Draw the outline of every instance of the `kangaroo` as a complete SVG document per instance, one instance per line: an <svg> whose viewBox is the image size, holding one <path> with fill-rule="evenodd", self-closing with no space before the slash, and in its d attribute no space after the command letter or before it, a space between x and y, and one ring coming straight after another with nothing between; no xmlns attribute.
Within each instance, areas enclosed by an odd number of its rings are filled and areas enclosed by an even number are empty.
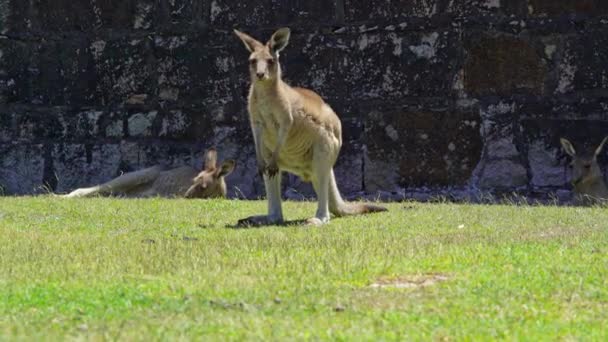
<svg viewBox="0 0 608 342"><path fill-rule="evenodd" d="M564 138L560 139L561 144L566 153L572 157L572 161L570 165L572 169L572 178L571 182L574 189L575 199L574 197L575 204L582 205L588 205L608 200L608 189L603 178L603 175L597 162L597 157L601 152L608 138L607 136L602 141L598 147L591 153L577 154L573 146L570 141Z"/></svg>
<svg viewBox="0 0 608 342"><path fill-rule="evenodd" d="M316 93L307 89L290 86L282 80L279 53L287 46L290 36L290 28L281 28L276 31L265 45L245 33L235 30L235 34L240 38L249 52L249 67L251 83L248 99L248 110L254 141L258 172L263 176L268 202L268 215L252 216L238 222L245 225L279 224L283 222L280 188L281 182L281 171L287 171L300 177L303 181L312 182L318 201L318 206L315 216L307 220L307 224L320 225L330 222L330 212L337 216L352 215L373 212L387 211L386 208L369 204L347 203L342 199L337 186L333 170L342 144L341 121L330 106Z"/></svg>
<svg viewBox="0 0 608 342"><path fill-rule="evenodd" d="M200 171L190 166L185 166L165 171L160 165L124 174L108 182L88 188L79 188L61 197L69 198L99 196L119 196L136 198L158 196L165 197L212 198L225 197L227 192L224 177L232 172L236 164L234 160L224 161L218 169L217 164L217 151L213 148L207 151L205 155L204 170Z"/></svg>

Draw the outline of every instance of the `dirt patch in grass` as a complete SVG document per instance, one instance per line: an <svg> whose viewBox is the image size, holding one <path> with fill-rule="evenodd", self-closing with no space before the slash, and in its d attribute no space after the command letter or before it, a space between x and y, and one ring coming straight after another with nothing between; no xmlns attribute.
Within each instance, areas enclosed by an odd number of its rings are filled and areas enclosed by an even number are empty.
<svg viewBox="0 0 608 342"><path fill-rule="evenodd" d="M519 240L530 242L541 242L555 240L574 240L586 236L592 232L591 230L572 227L557 226L540 230L526 231L519 236Z"/></svg>
<svg viewBox="0 0 608 342"><path fill-rule="evenodd" d="M368 286L374 288L420 288L434 285L440 282L448 280L449 276L442 274L422 274L420 275L411 275L395 277L382 277L377 280L373 283Z"/></svg>
<svg viewBox="0 0 608 342"><path fill-rule="evenodd" d="M436 295L436 291L432 291L433 285L446 281L453 277L445 274L435 273L427 274L415 274L409 275L380 277L367 286L358 289L354 291L347 305L354 310L380 310L384 311L397 310L409 310L414 303L418 303L426 298L431 297ZM431 291L421 291L427 288Z"/></svg>

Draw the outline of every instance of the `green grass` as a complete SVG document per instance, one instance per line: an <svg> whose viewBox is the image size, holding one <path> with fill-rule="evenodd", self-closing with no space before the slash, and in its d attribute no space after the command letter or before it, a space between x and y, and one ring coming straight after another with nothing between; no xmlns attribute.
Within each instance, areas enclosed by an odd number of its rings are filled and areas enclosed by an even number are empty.
<svg viewBox="0 0 608 342"><path fill-rule="evenodd" d="M608 340L608 211L604 208L547 207L401 203L388 205L390 212L366 216L334 219L329 225L316 228L305 227L225 228L246 216L263 213L267 205L261 201L145 200L94 199L72 200L43 197L35 198L0 198L0 340L26 340L103 339L138 340L209 339L232 340L336 339L341 340L445 339L458 340L499 339L551 340L562 339ZM376 279L407 278L434 274L446 275L449 279L430 286L401 289L369 287ZM302 219L314 214L316 204L287 202L283 208L288 219Z"/></svg>

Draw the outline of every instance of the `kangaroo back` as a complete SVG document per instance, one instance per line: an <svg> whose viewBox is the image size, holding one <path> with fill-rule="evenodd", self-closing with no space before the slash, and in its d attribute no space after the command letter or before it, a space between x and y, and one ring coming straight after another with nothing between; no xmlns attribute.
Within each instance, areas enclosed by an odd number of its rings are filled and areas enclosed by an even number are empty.
<svg viewBox="0 0 608 342"><path fill-rule="evenodd" d="M193 180L199 172L194 167L187 166L177 168L160 172L150 185L138 191L128 192L126 196L133 197L150 197L154 196L169 197L182 197L193 183Z"/></svg>
<svg viewBox="0 0 608 342"><path fill-rule="evenodd" d="M132 172L126 173L110 181L93 187L77 189L64 196L68 198L89 197L99 195L130 195L130 193L141 191L145 191L147 186L151 185L154 182L161 172L163 168L160 166L154 166L152 167Z"/></svg>

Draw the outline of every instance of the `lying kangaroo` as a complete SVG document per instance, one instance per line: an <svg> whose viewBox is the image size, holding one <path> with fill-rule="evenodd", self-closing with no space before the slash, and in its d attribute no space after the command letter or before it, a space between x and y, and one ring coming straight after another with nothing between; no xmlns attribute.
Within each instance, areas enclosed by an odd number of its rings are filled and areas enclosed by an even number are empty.
<svg viewBox="0 0 608 342"><path fill-rule="evenodd" d="M219 168L216 166L217 154L216 150L212 148L206 152L204 170L200 171L190 166L185 166L164 171L160 165L124 174L106 183L92 187L77 189L66 195L61 196L66 198L112 195L130 197L149 197L153 196L170 197L201 198L226 197L226 185L223 178L232 172L236 164L234 160L224 161Z"/></svg>
<svg viewBox="0 0 608 342"><path fill-rule="evenodd" d="M564 138L560 139L561 144L567 154L572 157L571 168L572 166L572 183L574 188L575 200L575 204L586 205L593 204L604 200L608 200L608 189L603 179L603 175L597 162L597 157L601 152L608 138L607 136L592 153L577 154L573 146L570 141Z"/></svg>
<svg viewBox="0 0 608 342"><path fill-rule="evenodd" d="M290 36L290 29L282 28L274 33L269 41L265 44L238 30L233 31L240 38L249 52L249 66L251 85L248 100L248 108L255 146L258 172L263 175L268 201L268 215L250 217L240 221L241 224L257 225L283 223L283 218L280 193L281 171L287 171L298 176L304 181L311 181L318 198L318 207L315 217L308 219L306 223L318 225L330 222L330 212L337 216L349 215L385 211L383 207L367 204L350 204L343 201L338 190L333 170L342 144L341 123L338 117L330 107L320 96L311 90L289 86L281 78L281 70L279 62L279 52L287 46Z"/></svg>

